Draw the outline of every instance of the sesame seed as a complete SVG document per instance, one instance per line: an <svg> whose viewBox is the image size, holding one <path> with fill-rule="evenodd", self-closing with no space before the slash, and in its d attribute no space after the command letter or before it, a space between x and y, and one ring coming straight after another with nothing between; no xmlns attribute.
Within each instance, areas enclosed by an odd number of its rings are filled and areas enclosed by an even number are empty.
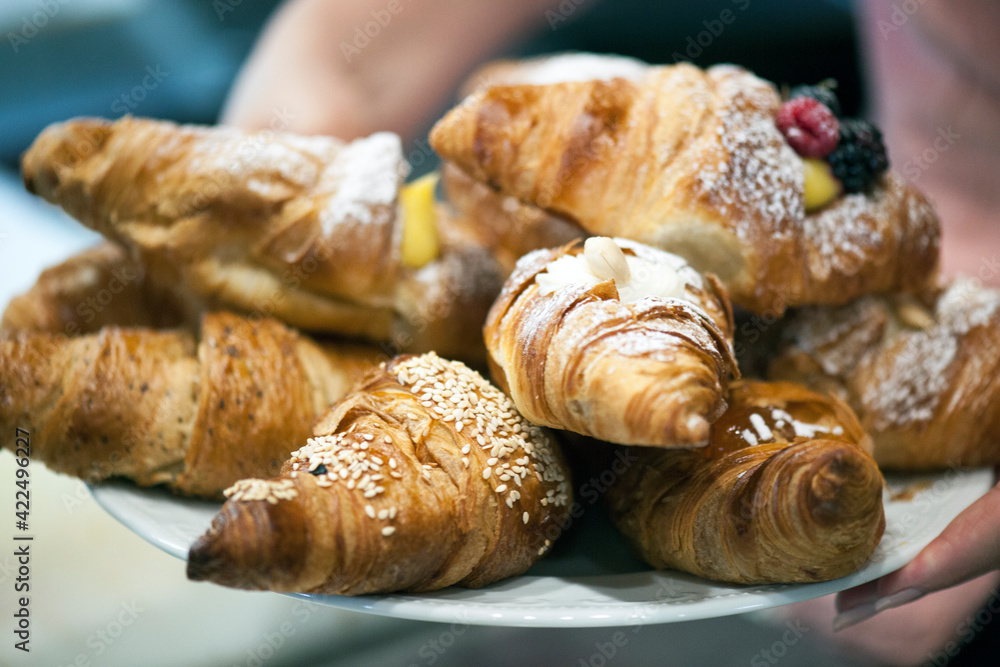
<svg viewBox="0 0 1000 667"><path fill-rule="evenodd" d="M495 492L498 493L502 493L507 490L507 486L506 484L502 484L497 487L496 486Z"/></svg>
<svg viewBox="0 0 1000 667"><path fill-rule="evenodd" d="M485 467L482 474L483 479L488 479L491 475L493 470L489 467Z"/></svg>
<svg viewBox="0 0 1000 667"><path fill-rule="evenodd" d="M371 504L365 506L365 513L371 518L375 518L376 516L375 510Z"/></svg>
<svg viewBox="0 0 1000 667"><path fill-rule="evenodd" d="M522 520L525 525L529 522L529 514L526 510L522 515Z"/></svg>
<svg viewBox="0 0 1000 667"><path fill-rule="evenodd" d="M383 536L388 536L392 535L395 531L395 527L391 526L385 526L387 527L383 527L381 531Z"/></svg>
<svg viewBox="0 0 1000 667"><path fill-rule="evenodd" d="M376 517L380 520L385 520L388 516L389 514L388 509L380 509Z"/></svg>

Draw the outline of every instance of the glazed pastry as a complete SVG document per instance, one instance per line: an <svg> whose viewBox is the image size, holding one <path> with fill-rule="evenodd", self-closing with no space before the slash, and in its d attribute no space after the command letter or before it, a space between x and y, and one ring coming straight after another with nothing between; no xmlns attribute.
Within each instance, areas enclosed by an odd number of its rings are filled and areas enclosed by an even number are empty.
<svg viewBox="0 0 1000 667"><path fill-rule="evenodd" d="M69 338L62 334L20 332L0 334L0 428L12 431L17 426L32 433L33 457L54 470L96 482L113 476L130 478L140 485L164 484L181 494L215 497L235 481L253 475L275 475L294 446L290 439L308 436L312 422L334 401L343 396L357 380L384 358L376 348L345 345L323 347L270 319L252 320L225 313L211 313L203 319L200 342L187 332L107 327L98 333Z"/></svg>
<svg viewBox="0 0 1000 667"><path fill-rule="evenodd" d="M401 185L408 169L397 135L382 132L347 144L332 138L269 133L249 134L228 127L208 128L126 117L118 121L78 120L52 125L39 136L23 157L22 168L28 189L57 204L86 225L123 245L141 261L153 283L179 286L207 301L205 305L273 316L301 328L367 338L406 349L431 349L472 358L483 354L478 330L502 279L488 251L473 247L440 247L436 242L434 197L423 188L414 193Z"/></svg>
<svg viewBox="0 0 1000 667"><path fill-rule="evenodd" d="M428 355L398 357L337 405L316 426L313 437L287 460L279 478L242 480L226 491L228 499L207 532L190 548L187 577L247 589L351 595L397 591L427 591L454 585L477 587L521 573L546 552L562 528L572 499L566 466L553 441L542 430L525 422L504 395L465 365Z"/></svg>
<svg viewBox="0 0 1000 667"><path fill-rule="evenodd" d="M147 280L144 268L121 247L109 242L104 242L44 271L30 290L10 301L0 321L0 331L26 331L60 333L70 336L97 332L106 325L129 327L171 328L186 325L190 319L197 328L196 307L190 295L182 295L164 286L158 286Z"/></svg>
<svg viewBox="0 0 1000 667"><path fill-rule="evenodd" d="M732 314L724 290L713 278L701 276L677 256L625 240L595 237L557 249L536 251L521 259L490 313L484 330L492 375L529 421L621 444L679 447L706 443L710 424L725 408L724 396L730 375L739 375L732 356Z"/></svg>
<svg viewBox="0 0 1000 667"><path fill-rule="evenodd" d="M808 197L815 209L806 209L809 183L833 182L816 160L800 157L776 122L783 103L774 86L739 68L726 65L703 70L687 64L647 68L643 76L529 85L497 85L475 92L441 120L431 132L431 144L442 156L482 183L579 224L590 233L632 239L685 256L699 271L715 273L728 289L735 303L757 313L782 313L786 307L803 304L840 304L867 293L922 289L935 274L938 259L939 221L923 196L891 172L877 177L860 192L837 196L830 201ZM819 188L836 195L836 186Z"/></svg>
<svg viewBox="0 0 1000 667"><path fill-rule="evenodd" d="M850 408L837 399L826 397L794 384L741 381L732 385L727 412L713 425L710 445L702 451L630 448L622 459L630 462L607 495L615 523L649 565L662 569L676 569L709 579L742 584L805 583L834 579L855 571L871 556L883 533L882 477L869 452L871 444Z"/></svg>
<svg viewBox="0 0 1000 667"><path fill-rule="evenodd" d="M792 379L838 395L850 403L873 438L875 458L883 468L912 470L1000 464L1000 363L1000 292L963 278L921 301L910 297L866 298L839 308L805 308L793 314L782 332L787 346L770 364L770 378Z"/></svg>

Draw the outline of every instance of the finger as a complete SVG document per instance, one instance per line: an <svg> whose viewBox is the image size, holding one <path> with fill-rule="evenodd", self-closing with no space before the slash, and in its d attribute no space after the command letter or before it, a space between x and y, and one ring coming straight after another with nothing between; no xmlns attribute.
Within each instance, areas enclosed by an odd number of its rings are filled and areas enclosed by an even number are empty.
<svg viewBox="0 0 1000 667"><path fill-rule="evenodd" d="M836 609L838 613L848 611L861 605L869 602L873 602L878 599L878 589L879 579L875 579L850 589L844 590L837 594L836 601Z"/></svg>
<svg viewBox="0 0 1000 667"><path fill-rule="evenodd" d="M925 593L948 588L1000 567L1000 485L997 485L955 518L942 533L923 549L915 559L899 570L882 578L878 589L881 599L908 589L916 589Z"/></svg>
<svg viewBox="0 0 1000 667"><path fill-rule="evenodd" d="M840 630L871 617L882 611L914 601L931 592L948 588L1000 568L1000 485L997 485L955 518L942 533L923 549L914 560L898 570L867 584L843 592L837 599L838 616L834 620L834 630Z"/></svg>

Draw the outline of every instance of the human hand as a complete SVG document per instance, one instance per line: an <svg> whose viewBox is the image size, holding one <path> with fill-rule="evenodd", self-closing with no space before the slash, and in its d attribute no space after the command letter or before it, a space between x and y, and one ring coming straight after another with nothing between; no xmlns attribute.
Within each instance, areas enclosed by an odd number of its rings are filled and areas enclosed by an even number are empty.
<svg viewBox="0 0 1000 667"><path fill-rule="evenodd" d="M903 605L921 598L929 593L949 588L1000 568L1000 483L955 518L942 533L923 549L914 560L898 570L873 581L840 593L837 598L837 615L834 621L834 630L840 630L870 618L882 611Z"/></svg>
<svg viewBox="0 0 1000 667"><path fill-rule="evenodd" d="M223 110L220 122L248 129L270 129L306 134L325 134L348 140L382 130L398 132L408 143L433 120L464 75L511 40L544 21L545 9L558 3L551 0L513 0L504 3L443 0L291 0L279 10L266 29L236 81Z"/></svg>

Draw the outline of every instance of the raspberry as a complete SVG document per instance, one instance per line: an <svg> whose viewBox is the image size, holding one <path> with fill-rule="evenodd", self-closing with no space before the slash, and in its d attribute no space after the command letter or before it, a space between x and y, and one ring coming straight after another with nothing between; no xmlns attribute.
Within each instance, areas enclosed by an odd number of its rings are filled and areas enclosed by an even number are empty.
<svg viewBox="0 0 1000 667"><path fill-rule="evenodd" d="M820 158L829 154L837 145L840 132L838 121L829 108L813 98L799 97L785 102L780 108L776 118L776 125L791 146L800 156L808 158Z"/></svg>
<svg viewBox="0 0 1000 667"><path fill-rule="evenodd" d="M830 81L817 85L803 85L794 87L789 91L788 100L804 97L815 99L829 108L834 115L839 118L841 115L841 109L838 97L832 88L835 82Z"/></svg>
<svg viewBox="0 0 1000 667"><path fill-rule="evenodd" d="M871 124L861 119L848 119L841 121L839 143L827 159L834 176L841 181L846 193L861 193L882 174L888 169L889 163L881 132Z"/></svg>

